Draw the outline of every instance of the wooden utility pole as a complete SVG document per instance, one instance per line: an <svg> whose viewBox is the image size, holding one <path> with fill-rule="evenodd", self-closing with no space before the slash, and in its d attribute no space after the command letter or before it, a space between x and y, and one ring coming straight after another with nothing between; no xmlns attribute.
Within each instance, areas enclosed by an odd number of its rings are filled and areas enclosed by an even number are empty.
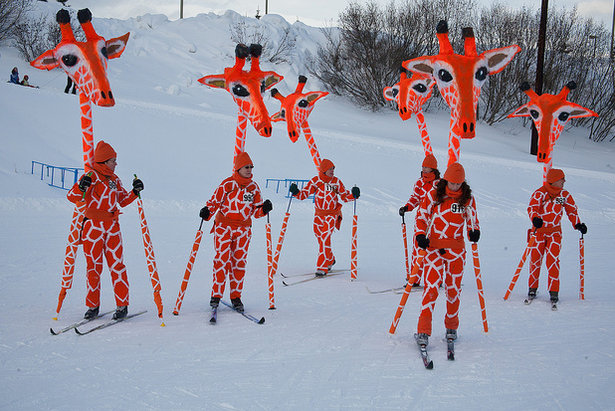
<svg viewBox="0 0 615 411"><path fill-rule="evenodd" d="M180 19L183 19L183 0L180 0Z"/></svg>
<svg viewBox="0 0 615 411"><path fill-rule="evenodd" d="M265 0L265 15L268 14L268 0Z"/></svg>
<svg viewBox="0 0 615 411"><path fill-rule="evenodd" d="M539 31L538 45L537 54L536 75L534 90L538 95L541 95L543 91L543 73L545 46L548 5L548 0L542 0L541 11L541 17ZM532 121L532 130L530 150L530 154L537 155L538 151L538 133Z"/></svg>

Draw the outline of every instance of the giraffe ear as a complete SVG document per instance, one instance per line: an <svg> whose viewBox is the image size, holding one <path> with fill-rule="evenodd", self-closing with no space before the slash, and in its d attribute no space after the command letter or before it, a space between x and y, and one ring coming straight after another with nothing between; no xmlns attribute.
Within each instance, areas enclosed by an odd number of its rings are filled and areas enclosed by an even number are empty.
<svg viewBox="0 0 615 411"><path fill-rule="evenodd" d="M517 53L521 51L520 47L516 45L506 47L494 49L486 51L482 54L487 60L488 69L490 75L498 73L504 69L512 60Z"/></svg>
<svg viewBox="0 0 615 411"><path fill-rule="evenodd" d="M569 118L597 117L599 115L595 112L579 105L574 103L569 102L561 108L565 110L569 111Z"/></svg>
<svg viewBox="0 0 615 411"><path fill-rule="evenodd" d="M408 70L414 73L419 73L424 74L428 76L433 76L433 64L432 60L428 57L421 57L413 59L402 62L402 66Z"/></svg>
<svg viewBox="0 0 615 411"><path fill-rule="evenodd" d="M383 95L385 99L391 101L395 101L395 95L393 89L393 87L385 87L383 91Z"/></svg>
<svg viewBox="0 0 615 411"><path fill-rule="evenodd" d="M309 103L313 103L319 99L329 94L328 92L316 91L314 92L310 92L308 93L306 98Z"/></svg>
<svg viewBox="0 0 615 411"><path fill-rule="evenodd" d="M525 104L518 108L512 113L507 116L507 118L520 117L530 117L529 104Z"/></svg>
<svg viewBox="0 0 615 411"><path fill-rule="evenodd" d="M197 80L198 81L203 84L212 87L217 88L226 89L226 81L223 75L208 75L210 76L205 76Z"/></svg>
<svg viewBox="0 0 615 411"><path fill-rule="evenodd" d="M284 77L274 72L264 72L264 76L262 82L263 87L264 87L262 91L268 90L270 88L281 81Z"/></svg>
<svg viewBox="0 0 615 411"><path fill-rule="evenodd" d="M123 52L124 52L130 33L126 33L126 34L120 37L114 38L107 41L106 40L107 58L112 59L120 57Z"/></svg>
<svg viewBox="0 0 615 411"><path fill-rule="evenodd" d="M281 113L281 111L279 111L277 112L271 116L271 121L276 122L283 121L284 119L284 118Z"/></svg>
<svg viewBox="0 0 615 411"><path fill-rule="evenodd" d="M30 63L33 67L44 70L51 70L59 66L59 61L55 58L54 54L54 50L49 50L44 53L35 59Z"/></svg>

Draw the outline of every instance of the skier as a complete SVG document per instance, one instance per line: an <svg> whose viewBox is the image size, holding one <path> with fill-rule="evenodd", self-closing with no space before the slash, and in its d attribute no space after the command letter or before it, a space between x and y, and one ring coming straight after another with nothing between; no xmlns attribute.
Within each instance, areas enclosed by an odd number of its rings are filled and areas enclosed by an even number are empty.
<svg viewBox="0 0 615 411"><path fill-rule="evenodd" d="M528 300L535 299L539 281L540 270L543 259L546 253L546 264L548 272L548 287L551 303L555 305L558 301L559 283L559 255L561 248L561 220L564 210L574 228L584 234L588 233L586 225L580 221L575 203L569 192L563 189L565 181L565 175L562 170L551 168L547 174L546 182L532 194L527 211L533 226L528 232L529 235L533 229L536 240L530 252L530 267Z"/></svg>
<svg viewBox="0 0 615 411"><path fill-rule="evenodd" d="M336 262L331 248L331 237L334 229L340 229L342 218L341 207L338 198L347 203L360 197L360 189L355 186L348 192L341 181L334 174L335 166L331 160L323 159L319 168L319 174L311 179L303 189L299 190L296 184L292 183L289 188L290 193L301 201L313 194L315 195L315 213L313 225L313 229L319 245L319 251L315 276L325 276Z"/></svg>
<svg viewBox="0 0 615 411"><path fill-rule="evenodd" d="M240 152L235 159L234 167L235 171L232 176L222 181L211 198L200 211L199 216L207 221L216 213L214 226L212 229L216 254L213 263L213 283L210 302L211 308L217 308L224 292L227 275L229 275L231 303L237 311L243 312L244 308L241 298L249 245L251 238L251 217L260 218L268 214L273 208L270 200L262 201L260 189L257 183L252 180L253 163L247 152Z"/></svg>
<svg viewBox="0 0 615 411"><path fill-rule="evenodd" d="M74 185L67 195L68 200L76 204L85 201L85 215L81 232L81 236L87 267L87 288L86 305L88 309L84 316L85 320L98 316L100 303L100 278L103 268L103 255L105 256L111 276L117 308L112 318L121 319L127 315L129 302L129 286L126 268L123 262L123 248L119 222L120 207L124 207L133 202L144 187L142 181L134 178L132 191L128 192L124 189L120 180L114 173L117 163L117 155L113 148L106 142L100 140L94 151L94 164L91 171L81 177L79 182Z"/></svg>
<svg viewBox="0 0 615 411"><path fill-rule="evenodd" d="M427 195L418 209L416 239L418 246L426 251L424 259L424 286L421 311L417 328L417 343L427 345L432 329L432 314L438 294L438 285L444 281L447 300L447 313L445 317L446 338L455 340L457 336L461 286L465 261L464 224L467 228L469 241L474 242L479 241L480 233L475 200L465 179L465 171L461 164L455 162L448 167L443 177Z"/></svg>
<svg viewBox="0 0 615 411"><path fill-rule="evenodd" d="M416 182L414 186L413 192L406 204L399 209L399 214L403 217L405 213L413 210L418 207L425 196L429 193L440 178L440 174L435 156L428 154L423 161L422 166L421 176ZM415 239L416 233L416 223L415 226L415 231L411 257L411 267L413 267L415 262L418 257L418 246ZM422 267L418 267L420 268L419 274L412 278L407 279L405 280L410 281L413 286L420 286L422 278Z"/></svg>

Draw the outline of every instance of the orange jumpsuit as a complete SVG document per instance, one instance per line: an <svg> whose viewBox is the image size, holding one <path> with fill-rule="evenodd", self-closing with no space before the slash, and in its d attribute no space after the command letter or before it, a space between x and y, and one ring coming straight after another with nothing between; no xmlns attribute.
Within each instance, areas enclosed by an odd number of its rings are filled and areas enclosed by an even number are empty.
<svg viewBox="0 0 615 411"><path fill-rule="evenodd" d="M206 204L212 215L217 211L213 228L214 236L214 245L216 253L213 264L213 283L211 296L222 298L225 290L226 278L228 272L230 283L230 299L241 298L247 260L248 249L251 238L251 216L258 218L265 216L262 210L262 199L259 186L251 180L246 184L238 182L234 177L229 177L223 181L215 191L212 197Z"/></svg>
<svg viewBox="0 0 615 411"><path fill-rule="evenodd" d="M413 191L408 201L405 205L407 208L407 213L413 210L421 204L421 202L439 181L438 179L433 180L429 180L421 176L416 182L414 186ZM416 231L416 218L415 220L415 225L411 255L411 269L414 265L414 263L418 257L419 249L416 239L417 232ZM411 283L422 283L422 267L419 267L419 272L418 277L409 279Z"/></svg>
<svg viewBox="0 0 615 411"><path fill-rule="evenodd" d="M561 248L561 218L565 211L573 227L580 223L575 202L569 192L563 189L556 195L549 193L546 187L542 186L533 193L527 210L530 220L536 217L543 219L543 226L535 231L536 239L534 246L530 249L529 288L538 288L540 272L543 259L546 254L546 265L548 272L548 291L559 292L559 255Z"/></svg>
<svg viewBox="0 0 615 411"><path fill-rule="evenodd" d="M120 207L125 207L134 201L137 197L132 190L127 192L122 186L120 179L106 167L96 163L91 175L92 185L86 190L84 198L77 182L67 194L68 200L74 203L85 201L86 207L81 236L87 267L87 287L86 306L91 308L100 306L100 278L103 268L103 253L107 261L112 281L117 306L129 306L129 286L126 268L123 262L123 247L119 221Z"/></svg>
<svg viewBox="0 0 615 411"><path fill-rule="evenodd" d="M317 270L327 272L330 266L334 263L335 259L331 245L331 237L334 230L340 228L342 217L341 209L342 205L337 199L347 202L355 200L350 191L346 190L342 182L336 176L325 179L330 181L325 181L321 175L317 175L310 180L307 184L296 196L299 200L304 200L314 193L315 197L315 215L313 225L313 230L319 245L319 251L317 261Z"/></svg>
<svg viewBox="0 0 615 411"><path fill-rule="evenodd" d="M460 206L456 199L446 196L441 204L435 204L436 190L431 190L422 202L419 208L417 218L417 234L425 234L429 239L430 243L424 258L424 287L421 311L418 322L417 332L431 335L432 327L432 316L438 294L438 288L440 283L444 282L447 301L447 311L444 322L447 329L457 329L459 324L459 313L461 286L465 261L464 225L467 231L480 229L476 211L476 204L473 195L465 206Z"/></svg>

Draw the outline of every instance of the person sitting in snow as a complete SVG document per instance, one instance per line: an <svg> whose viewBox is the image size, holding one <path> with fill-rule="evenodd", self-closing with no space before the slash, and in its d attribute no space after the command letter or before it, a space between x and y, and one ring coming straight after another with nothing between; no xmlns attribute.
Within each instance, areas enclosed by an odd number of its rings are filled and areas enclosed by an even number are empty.
<svg viewBox="0 0 615 411"><path fill-rule="evenodd" d="M314 193L315 197L315 213L313 225L313 229L319 245L319 251L317 261L316 276L325 276L336 262L331 245L331 237L334 230L340 228L342 219L341 209L342 205L338 200L346 202L359 198L360 192L359 187L353 187L349 192L344 186L341 180L334 176L335 166L331 160L323 159L319 168L319 174L311 179L301 191L295 183L290 184L289 192L300 200L304 200Z"/></svg>
<svg viewBox="0 0 615 411"><path fill-rule="evenodd" d="M217 308L224 293L227 275L230 283L230 296L233 307L240 312L244 312L244 306L241 299L249 246L251 238L251 217L260 218L268 214L273 208L270 200L262 201L261 191L258 185L252 178L253 163L248 153L242 152L236 156L234 164L234 174L222 181L210 199L200 211L199 216L207 221L215 214L214 225L212 229L214 233L214 245L216 254L213 263L213 282L210 303L211 308Z"/></svg>
<svg viewBox="0 0 615 411"><path fill-rule="evenodd" d="M9 82L12 83L16 84L20 84L18 69L17 67L14 67L11 72Z"/></svg>
<svg viewBox="0 0 615 411"><path fill-rule="evenodd" d="M76 204L85 201L85 215L82 228L81 236L87 267L87 288L86 305L88 309L84 316L85 320L98 317L100 302L100 278L103 268L103 255L105 256L111 276L117 308L112 318L117 319L124 318L127 314L129 302L129 286L126 268L123 262L123 248L119 222L120 207L125 207L135 200L144 187L142 181L135 178L132 183L133 189L129 193L124 189L120 180L114 173L117 163L117 155L113 148L106 142L100 140L94 151L94 164L89 172L81 177L79 182L74 185L67 195L68 200Z"/></svg>
<svg viewBox="0 0 615 411"><path fill-rule="evenodd" d="M420 205L422 201L431 190L440 178L436 157L429 153L423 160L422 165L421 176L415 183L412 194L406 204L399 209L399 214L403 217L406 212L410 212ZM411 258L411 263L410 267L414 267L415 262L417 261L419 248L415 240L416 232L416 223L415 225L415 233L413 236L413 244ZM405 279L415 286L420 286L422 282L422 267L419 267L419 273L414 277Z"/></svg>
<svg viewBox="0 0 615 411"><path fill-rule="evenodd" d="M552 304L558 303L560 261L559 256L561 248L561 218L565 211L573 227L583 235L587 233L587 226L580 221L577 211L577 207L570 193L563 189L565 181L565 175L562 170L553 168L548 171L545 183L532 194L527 211L533 227L527 234L536 236L536 241L530 251L528 301L536 297L543 258L546 253L546 264L548 271L548 288Z"/></svg>
<svg viewBox="0 0 615 411"><path fill-rule="evenodd" d="M416 226L416 241L419 247L426 251L424 258L424 286L421 310L418 321L416 339L419 344L426 345L432 332L432 317L440 283L444 282L447 296L447 312L445 316L446 338L456 339L459 320L460 293L466 254L464 239L464 226L467 227L467 234L470 242L478 242L480 233L475 200L471 193L470 187L465 180L465 171L460 163L455 162L448 167L443 177L423 200L418 210Z"/></svg>

